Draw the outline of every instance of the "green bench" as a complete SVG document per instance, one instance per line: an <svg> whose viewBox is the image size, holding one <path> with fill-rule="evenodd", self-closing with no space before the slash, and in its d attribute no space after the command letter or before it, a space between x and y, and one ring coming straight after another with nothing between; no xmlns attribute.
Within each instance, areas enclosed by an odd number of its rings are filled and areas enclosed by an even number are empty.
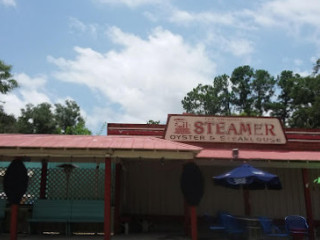
<svg viewBox="0 0 320 240"><path fill-rule="evenodd" d="M39 200L34 203L32 214L32 218L29 219L30 225L29 224L31 231L31 224L34 223L49 223L47 222L64 223L65 225L65 231L66 235L70 235L71 231L71 223L104 223L104 200Z"/></svg>
<svg viewBox="0 0 320 240"><path fill-rule="evenodd" d="M88 222L86 223L93 222L104 222L104 201L102 200L74 200L76 201L72 201L71 212L71 216L69 220L69 222L73 223Z"/></svg>
<svg viewBox="0 0 320 240"><path fill-rule="evenodd" d="M70 218L71 202L72 201L66 200L46 200L42 199L35 202L34 201L32 212L32 216L29 220L29 232L32 232L32 225L34 225L34 223L64 223L65 227L65 233L69 235L69 229L68 222Z"/></svg>

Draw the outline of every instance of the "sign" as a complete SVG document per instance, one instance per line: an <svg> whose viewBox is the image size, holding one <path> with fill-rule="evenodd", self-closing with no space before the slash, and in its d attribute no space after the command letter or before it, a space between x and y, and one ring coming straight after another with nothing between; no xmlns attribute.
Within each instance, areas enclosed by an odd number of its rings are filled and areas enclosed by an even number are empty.
<svg viewBox="0 0 320 240"><path fill-rule="evenodd" d="M286 137L279 119L266 117L230 117L186 115L169 115L168 118L165 134L165 139L173 141L186 142L205 142L228 143L243 143L266 144L286 144Z"/></svg>
<svg viewBox="0 0 320 240"><path fill-rule="evenodd" d="M183 166L183 171L181 177L180 183L182 192L187 203L191 206L195 206L199 205L204 193L204 186L203 177L200 169L195 163L191 162L187 163Z"/></svg>
<svg viewBox="0 0 320 240"><path fill-rule="evenodd" d="M9 202L13 204L19 204L28 187L28 179L27 170L21 158L15 158L11 163L7 169L4 177L3 184L4 192L5 192Z"/></svg>

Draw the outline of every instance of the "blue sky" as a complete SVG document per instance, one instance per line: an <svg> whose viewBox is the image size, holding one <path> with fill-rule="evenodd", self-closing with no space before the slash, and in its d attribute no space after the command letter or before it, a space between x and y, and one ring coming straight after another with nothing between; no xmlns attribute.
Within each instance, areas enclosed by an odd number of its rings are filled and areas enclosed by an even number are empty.
<svg viewBox="0 0 320 240"><path fill-rule="evenodd" d="M230 75L234 68L247 64L256 69L265 69L275 76L283 70L291 70L305 75L310 73L315 62L320 56L320 2L316 0L257 0L253 1L243 0L101 0L57 0L53 1L33 0L0 0L0 59L13 66L12 71L16 80L20 83L20 88L9 94L0 96L0 100L5 102L4 107L6 112L18 116L22 107L29 103L36 105L43 102L61 103L68 99L73 99L78 103L88 126L94 134L98 133L104 122L145 123L151 119L166 123L167 113L183 113L181 101L185 95L200 83L211 84L214 77L225 73Z"/></svg>

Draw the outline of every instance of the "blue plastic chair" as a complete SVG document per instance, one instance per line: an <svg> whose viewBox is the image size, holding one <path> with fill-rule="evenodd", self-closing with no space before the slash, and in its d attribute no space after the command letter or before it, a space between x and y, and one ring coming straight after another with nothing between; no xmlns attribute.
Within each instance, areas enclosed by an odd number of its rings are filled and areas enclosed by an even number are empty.
<svg viewBox="0 0 320 240"><path fill-rule="evenodd" d="M217 216L217 219L210 215L206 213L205 215L204 213L204 216L206 220L209 225L209 229L213 231L220 231L225 230L225 227L222 220L221 213L219 212Z"/></svg>
<svg viewBox="0 0 320 240"><path fill-rule="evenodd" d="M264 217L258 217L263 233L263 237L266 239L273 238L271 239L278 238L287 238L289 237L289 233L287 232L282 232L278 226L274 225L272 220L270 218Z"/></svg>
<svg viewBox="0 0 320 240"><path fill-rule="evenodd" d="M241 240L246 232L246 228L244 224L242 224L242 222L233 216L229 214L221 214L222 221L225 228L226 233L232 236L233 237L240 237Z"/></svg>
<svg viewBox="0 0 320 240"><path fill-rule="evenodd" d="M303 235L309 237L309 231L308 233L309 227L305 218L299 215L291 215L286 217L285 218L285 223L287 231L294 236L301 236Z"/></svg>

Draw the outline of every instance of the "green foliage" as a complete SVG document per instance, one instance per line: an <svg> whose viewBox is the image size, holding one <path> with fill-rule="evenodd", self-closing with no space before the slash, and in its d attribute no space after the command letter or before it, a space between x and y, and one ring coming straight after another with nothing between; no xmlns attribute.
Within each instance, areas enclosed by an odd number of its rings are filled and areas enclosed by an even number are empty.
<svg viewBox="0 0 320 240"><path fill-rule="evenodd" d="M183 108L185 109L187 113L201 114L208 115L230 115L231 112L230 107L231 96L228 90L228 83L229 75L221 75L214 78L212 86L208 85L204 85L200 84L190 92L187 95L182 101Z"/></svg>
<svg viewBox="0 0 320 240"><path fill-rule="evenodd" d="M66 129L65 134L68 135L90 135L92 134L90 130L89 129L85 127L85 123L84 120L79 121L76 125L72 126L68 126Z"/></svg>
<svg viewBox="0 0 320 240"><path fill-rule="evenodd" d="M230 79L227 75L223 75L215 77L212 85L199 85L187 94L182 101L183 108L188 113L208 115L230 115L253 116L274 116L280 118L287 127L300 128L320 128L320 59L318 59L310 76L304 77L287 70L282 71L280 75L275 78L266 71L261 69L255 70L248 65L237 67L232 73Z"/></svg>
<svg viewBox="0 0 320 240"><path fill-rule="evenodd" d="M14 116L13 115L9 115L5 113L2 106L0 106L0 133L13 133L17 132L16 125L16 120Z"/></svg>
<svg viewBox="0 0 320 240"><path fill-rule="evenodd" d="M55 116L57 124L60 128L62 133L66 133L68 128L77 126L80 123L84 123L84 121L80 113L80 108L75 101L67 100L66 99L65 104L66 105L59 104L55 104ZM69 132L71 131L69 128Z"/></svg>
<svg viewBox="0 0 320 240"><path fill-rule="evenodd" d="M231 115L238 114L246 116L252 116L261 115L265 113L269 110L272 97L274 93L274 88L275 80L266 70L256 70L256 71L249 66L243 66L235 69L230 77L226 74L215 77L212 85L199 85L187 94L182 101L183 108L189 113L209 115Z"/></svg>
<svg viewBox="0 0 320 240"><path fill-rule="evenodd" d="M20 133L31 134L58 134L59 130L55 120L55 118L52 112L52 108L51 104L47 103L42 103L34 107L32 104L28 104L25 109L21 109L21 115L18 119L18 130Z"/></svg>
<svg viewBox="0 0 320 240"><path fill-rule="evenodd" d="M52 105L48 103L42 103L36 106L31 105L33 104L28 104L25 109L21 109L21 115L18 119L17 125L18 129L18 132L28 134L57 134L80 135L91 135L91 132L85 127L85 123L84 119L80 116L80 109L76 102L67 100L64 105L60 104L55 104L53 108Z"/></svg>
<svg viewBox="0 0 320 240"><path fill-rule="evenodd" d="M231 76L230 80L232 84L232 89L233 95L232 102L234 105L236 110L240 112L240 113L244 112L247 116L253 115L252 108L253 101L253 97L251 95L251 89L254 75L254 71L250 66L246 65L247 66L242 66L235 69L234 70Z"/></svg>
<svg viewBox="0 0 320 240"><path fill-rule="evenodd" d="M154 125L159 125L160 123L160 121L149 120L147 123L147 124Z"/></svg>
<svg viewBox="0 0 320 240"><path fill-rule="evenodd" d="M11 68L13 68L9 65L7 65L2 61L0 59L0 93L5 94L17 87L18 87L18 83L17 82L13 77L11 73Z"/></svg>

